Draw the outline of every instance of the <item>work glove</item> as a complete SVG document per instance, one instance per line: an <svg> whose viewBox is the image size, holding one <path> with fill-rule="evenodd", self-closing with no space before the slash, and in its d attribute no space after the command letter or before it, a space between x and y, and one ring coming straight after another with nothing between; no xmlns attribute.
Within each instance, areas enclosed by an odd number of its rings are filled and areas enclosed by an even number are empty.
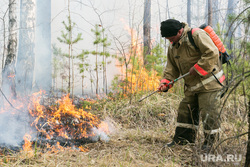
<svg viewBox="0 0 250 167"><path fill-rule="evenodd" d="M173 85L172 84L168 85L171 81L170 81L166 79L162 79L160 84L158 88L159 91L162 92L167 92Z"/></svg>

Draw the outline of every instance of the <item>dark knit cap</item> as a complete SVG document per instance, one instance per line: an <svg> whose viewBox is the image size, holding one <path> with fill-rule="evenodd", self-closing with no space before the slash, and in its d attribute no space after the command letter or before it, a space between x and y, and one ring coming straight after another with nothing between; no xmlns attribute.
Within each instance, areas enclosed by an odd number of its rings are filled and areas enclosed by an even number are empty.
<svg viewBox="0 0 250 167"><path fill-rule="evenodd" d="M179 30L183 27L182 22L181 24L178 20L172 19L168 19L168 20L161 22L161 26L160 28L162 37L169 37L176 36Z"/></svg>

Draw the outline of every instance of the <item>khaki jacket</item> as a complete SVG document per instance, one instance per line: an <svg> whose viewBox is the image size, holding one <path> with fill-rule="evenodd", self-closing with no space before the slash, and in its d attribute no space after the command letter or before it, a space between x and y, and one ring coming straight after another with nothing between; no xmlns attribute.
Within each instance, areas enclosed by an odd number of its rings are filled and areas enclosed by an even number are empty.
<svg viewBox="0 0 250 167"><path fill-rule="evenodd" d="M213 74L214 73L222 84L225 78L222 70L222 66L219 59L219 53L218 49L213 42L209 36L205 31L201 29L194 31L193 36L194 41L199 50L195 49L195 48L191 43L188 38L187 32L191 30L191 29L186 23L182 23L185 27L182 35L178 43L171 44L168 48L167 60L167 64L164 73L164 78L168 80L173 80L181 75L188 73L191 67L195 67L196 72L200 75L194 76L189 75L184 78L185 82L185 93L205 92L209 92L218 90L223 87L216 81L214 76L210 73L214 70Z"/></svg>

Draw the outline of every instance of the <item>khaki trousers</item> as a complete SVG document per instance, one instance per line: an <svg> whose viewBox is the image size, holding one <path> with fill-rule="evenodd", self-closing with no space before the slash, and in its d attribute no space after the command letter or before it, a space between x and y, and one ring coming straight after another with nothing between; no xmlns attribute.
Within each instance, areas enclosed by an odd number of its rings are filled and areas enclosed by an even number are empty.
<svg viewBox="0 0 250 167"><path fill-rule="evenodd" d="M213 92L206 92L196 93L193 95L185 96L185 97L181 102L179 106L177 120L177 125L175 134L174 139L174 141L178 143L187 142L194 143L195 141L196 134L199 123L199 119L201 115L203 124L204 130L205 135L207 136L217 134L219 131L220 125L219 110L220 106L220 102L219 91L215 91Z"/></svg>

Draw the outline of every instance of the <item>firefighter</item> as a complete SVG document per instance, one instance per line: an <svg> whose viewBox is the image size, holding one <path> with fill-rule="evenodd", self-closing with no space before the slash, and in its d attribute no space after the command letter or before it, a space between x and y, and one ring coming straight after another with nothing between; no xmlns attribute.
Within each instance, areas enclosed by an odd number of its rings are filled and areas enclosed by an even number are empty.
<svg viewBox="0 0 250 167"><path fill-rule="evenodd" d="M219 59L219 53L218 49L214 44L212 40L206 32L201 29L197 30L192 34L194 41L198 48L195 48L190 42L187 33L191 28L186 23L182 23L174 19L169 19L162 22L160 28L162 37L168 39L171 43L168 48L167 57L167 63L161 83L158 87L159 91L165 92L174 85L166 85L171 81L180 76L189 72L191 74L184 78L184 92L185 96L183 100L181 101L178 109L177 124L173 141L167 144L168 148L177 144L182 145L195 142L196 134L199 123L199 118L201 115L204 131L204 142L202 146L202 150L210 150L214 142L219 137L220 125L219 111L220 101L220 91L225 83L224 84L225 77L222 70L222 65Z"/></svg>

